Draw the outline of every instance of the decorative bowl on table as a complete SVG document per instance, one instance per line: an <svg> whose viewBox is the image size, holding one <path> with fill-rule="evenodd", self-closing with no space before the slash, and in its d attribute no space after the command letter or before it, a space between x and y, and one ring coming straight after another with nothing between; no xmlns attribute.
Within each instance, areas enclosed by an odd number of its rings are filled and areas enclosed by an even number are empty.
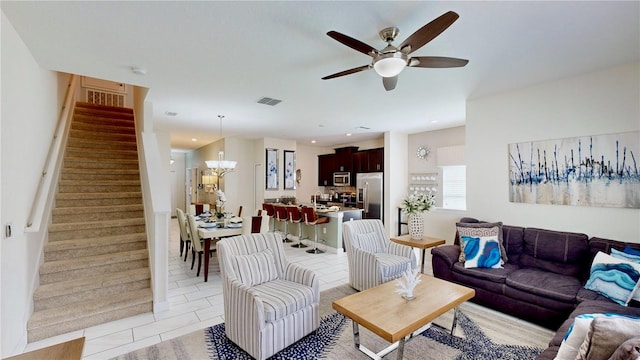
<svg viewBox="0 0 640 360"><path fill-rule="evenodd" d="M208 229L211 228L215 228L219 225L217 223L213 222L206 222L201 224L200 223L200 227Z"/></svg>
<svg viewBox="0 0 640 360"><path fill-rule="evenodd" d="M226 226L229 228L242 228L242 223L230 223Z"/></svg>

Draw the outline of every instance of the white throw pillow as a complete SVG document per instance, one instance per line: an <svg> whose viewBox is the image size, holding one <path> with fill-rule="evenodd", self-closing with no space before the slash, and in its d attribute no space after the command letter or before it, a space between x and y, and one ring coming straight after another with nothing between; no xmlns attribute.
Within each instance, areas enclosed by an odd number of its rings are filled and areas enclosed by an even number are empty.
<svg viewBox="0 0 640 360"><path fill-rule="evenodd" d="M252 254L235 256L235 259L238 270L238 278L243 284L251 287L257 285L270 281L278 279L278 275L273 254L270 249L266 249L266 250Z"/></svg>

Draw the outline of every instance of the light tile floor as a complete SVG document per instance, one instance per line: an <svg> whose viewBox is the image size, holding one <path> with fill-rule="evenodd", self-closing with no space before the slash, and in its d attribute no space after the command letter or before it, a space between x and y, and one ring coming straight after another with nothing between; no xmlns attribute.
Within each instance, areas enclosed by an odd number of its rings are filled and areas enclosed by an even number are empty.
<svg viewBox="0 0 640 360"><path fill-rule="evenodd" d="M205 284L202 273L197 278L195 268L191 271L191 255L185 263L179 256L179 231L176 220L172 218L169 249L169 300L171 305L169 310L157 313L147 313L99 325L28 344L25 349L26 352L84 336L86 339L82 358L87 360L94 359L107 359L124 354L202 329L223 322L223 310L222 285L216 263L210 264L209 281ZM289 261L300 264L317 272L320 278L320 291L348 283L348 267L346 254L309 254L303 249L293 248L285 243L285 252Z"/></svg>

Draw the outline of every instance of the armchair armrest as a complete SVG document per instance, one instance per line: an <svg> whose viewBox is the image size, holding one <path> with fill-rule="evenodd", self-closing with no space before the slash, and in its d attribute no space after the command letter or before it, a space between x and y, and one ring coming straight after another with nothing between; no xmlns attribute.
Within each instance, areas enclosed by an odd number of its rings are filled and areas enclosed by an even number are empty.
<svg viewBox="0 0 640 360"><path fill-rule="evenodd" d="M284 279L290 281L299 283L308 286L312 288L314 293L314 301L319 302L319 278L314 271L303 267L293 263L288 263L285 270L284 275Z"/></svg>
<svg viewBox="0 0 640 360"><path fill-rule="evenodd" d="M417 265L417 261L414 255L413 250L411 247L393 242L390 242L387 249L387 253L404 257L411 259L411 268L414 269Z"/></svg>
<svg viewBox="0 0 640 360"><path fill-rule="evenodd" d="M235 329L262 329L265 323L264 310L264 305L259 294L249 287L236 280L229 280L224 286L228 287L228 297L234 301L225 301L225 322L232 322L237 325L231 327Z"/></svg>
<svg viewBox="0 0 640 360"><path fill-rule="evenodd" d="M456 262L458 262L461 249L459 245L443 245L441 246L432 248L431 253L434 258L439 258L447 265L450 270Z"/></svg>

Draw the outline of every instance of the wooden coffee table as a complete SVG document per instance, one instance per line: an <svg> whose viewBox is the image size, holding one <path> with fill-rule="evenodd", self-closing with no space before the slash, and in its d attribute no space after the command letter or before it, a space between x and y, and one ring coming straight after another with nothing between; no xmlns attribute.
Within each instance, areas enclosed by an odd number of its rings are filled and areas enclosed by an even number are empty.
<svg viewBox="0 0 640 360"><path fill-rule="evenodd" d="M405 342L415 335L415 331L427 325L433 320L451 309L455 309L454 318L451 331L455 329L457 317L457 306L473 297L476 293L473 289L426 275L420 275L422 280L414 290L415 299L407 301L395 292L396 285L394 280L373 288L351 295L333 302L332 307L338 312L351 319L353 323L354 346L373 359L378 359L398 348L397 359L402 359ZM363 326L374 333L392 344L377 354L360 344L359 333L359 326Z"/></svg>
<svg viewBox="0 0 640 360"><path fill-rule="evenodd" d="M424 236L420 239L411 239L410 235L403 235L401 236L393 237L389 240L396 243L409 246L416 248L422 249L421 266L421 271L424 275L425 253L426 249L440 245L445 244L445 240L426 236Z"/></svg>

